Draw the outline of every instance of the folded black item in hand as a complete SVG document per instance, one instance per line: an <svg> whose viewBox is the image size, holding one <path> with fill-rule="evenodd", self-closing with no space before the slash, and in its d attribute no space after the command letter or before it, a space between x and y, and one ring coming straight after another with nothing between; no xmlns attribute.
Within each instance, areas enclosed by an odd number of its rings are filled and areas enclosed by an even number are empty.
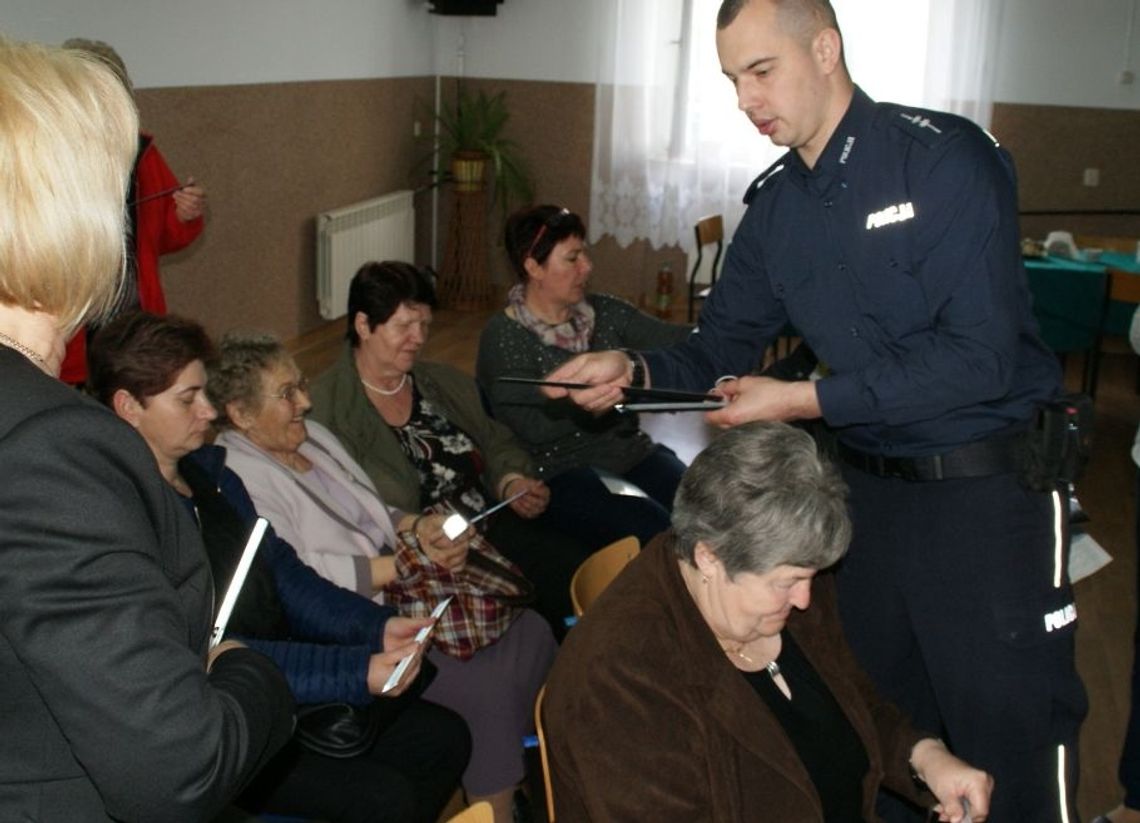
<svg viewBox="0 0 1140 823"><path fill-rule="evenodd" d="M625 399L614 408L620 411L662 411L711 410L723 407L727 402L718 395L699 392L693 392L674 389L628 387L621 387ZM573 390L594 388L593 384L576 382L558 381L519 377L498 377L499 382L529 385L540 387L547 386L564 388Z"/></svg>

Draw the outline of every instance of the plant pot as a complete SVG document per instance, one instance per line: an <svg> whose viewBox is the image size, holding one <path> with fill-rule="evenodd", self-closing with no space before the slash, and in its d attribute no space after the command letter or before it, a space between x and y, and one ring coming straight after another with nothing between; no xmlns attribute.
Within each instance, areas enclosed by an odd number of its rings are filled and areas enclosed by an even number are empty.
<svg viewBox="0 0 1140 823"><path fill-rule="evenodd" d="M483 191L486 161L486 156L480 153L468 152L458 152L452 157L451 166L456 191L468 193Z"/></svg>

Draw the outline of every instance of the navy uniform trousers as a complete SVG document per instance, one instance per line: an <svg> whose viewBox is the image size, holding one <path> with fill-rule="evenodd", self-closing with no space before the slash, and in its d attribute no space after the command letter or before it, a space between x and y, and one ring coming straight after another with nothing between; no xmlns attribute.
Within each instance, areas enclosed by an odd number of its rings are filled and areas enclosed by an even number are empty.
<svg viewBox="0 0 1140 823"><path fill-rule="evenodd" d="M939 734L957 755L996 776L990 823L1051 823L1078 819L1075 812L1078 730L1087 710L1087 699L1073 663L1076 615L1067 575L1067 496L1029 491L1014 475L922 482L876 476L845 465L855 536L837 574L844 631L860 662L885 695L910 713L916 726ZM888 820L917 819L899 803L879 806Z"/></svg>

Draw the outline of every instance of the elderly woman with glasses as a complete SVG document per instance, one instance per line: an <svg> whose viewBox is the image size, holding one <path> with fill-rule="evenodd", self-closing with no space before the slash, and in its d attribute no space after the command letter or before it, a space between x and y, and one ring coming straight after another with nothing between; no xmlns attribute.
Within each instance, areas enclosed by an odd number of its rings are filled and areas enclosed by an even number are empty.
<svg viewBox="0 0 1140 823"><path fill-rule="evenodd" d="M500 382L501 377L541 378L577 354L593 350L657 348L683 340L691 329L649 317L618 297L587 293L592 267L585 245L585 228L579 215L549 204L518 212L507 221L504 242L519 282L509 291L507 308L490 319L478 342L477 377L496 418L507 425L532 454L553 496L546 516L554 525L595 548L632 533L645 542L669 526L669 512L684 465L670 449L651 440L640 428L636 415L610 411L599 416L582 410L565 400L548 400L536 387ZM622 478L644 492L644 496L611 493L597 470Z"/></svg>
<svg viewBox="0 0 1140 823"><path fill-rule="evenodd" d="M879 699L843 641L830 580L812 578L842 557L851 534L844 486L836 471L821 460L808 434L781 423L751 423L719 434L684 474L673 511L674 531L661 535L634 559L593 605L567 639L548 680L543 713L558 821L808 821L851 823L875 820L874 803L880 785L919 802L913 772L937 798L939 821L957 821L985 819L992 785L989 776L953 756L939 740L914 731L897 708Z"/></svg>
<svg viewBox="0 0 1140 823"><path fill-rule="evenodd" d="M280 342L270 336L231 334L221 340L218 360L211 366L208 390L218 410L223 431L216 442L228 450L228 463L243 480L258 510L313 568L332 582L365 596L383 600L385 588L401 575L393 554L399 540L421 546L432 563L458 573L466 562L471 531L449 538L442 532L443 515L419 516L419 508L393 509L379 495L371 479L328 429L304 418L311 405L303 376ZM534 612L523 608L496 641L477 650L469 659L461 660L433 648L426 655L439 671L422 696L460 713L472 731L472 758L462 780L469 799L488 799L499 823L510 823L513 791L525 775L522 740L533 724L531 708L557 648L547 624ZM424 613L436 604L425 604Z"/></svg>

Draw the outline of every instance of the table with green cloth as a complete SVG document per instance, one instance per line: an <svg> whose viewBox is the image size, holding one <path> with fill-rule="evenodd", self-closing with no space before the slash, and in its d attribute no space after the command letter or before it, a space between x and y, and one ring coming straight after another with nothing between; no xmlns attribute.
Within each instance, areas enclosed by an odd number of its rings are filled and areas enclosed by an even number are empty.
<svg viewBox="0 0 1140 823"><path fill-rule="evenodd" d="M1078 260L1053 256L1024 258L1024 264L1031 279L1033 270L1044 273L1071 273L1075 278L1085 273L1101 274L1114 270L1126 272L1140 277L1140 263L1133 254L1105 251L1094 261ZM1135 304L1111 300L1103 316L1100 328L1105 335L1127 335L1135 308ZM1060 294L1052 295L1048 292L1042 296L1039 282L1035 292L1035 300L1045 299L1051 306L1065 302Z"/></svg>
<svg viewBox="0 0 1140 823"><path fill-rule="evenodd" d="M1032 257L1024 260L1031 296L1034 316L1037 320L1041 337L1051 350L1061 354L1091 350L1102 332L1104 318L1107 270L1103 264L1058 257Z"/></svg>
<svg viewBox="0 0 1140 823"><path fill-rule="evenodd" d="M1107 309L1103 325L1105 334L1127 336L1132 318L1136 308L1136 304L1119 301L1111 301ZM1135 254L1113 251L1105 251L1100 254L1097 262L1104 266L1109 270L1121 271L1140 277L1140 261Z"/></svg>

